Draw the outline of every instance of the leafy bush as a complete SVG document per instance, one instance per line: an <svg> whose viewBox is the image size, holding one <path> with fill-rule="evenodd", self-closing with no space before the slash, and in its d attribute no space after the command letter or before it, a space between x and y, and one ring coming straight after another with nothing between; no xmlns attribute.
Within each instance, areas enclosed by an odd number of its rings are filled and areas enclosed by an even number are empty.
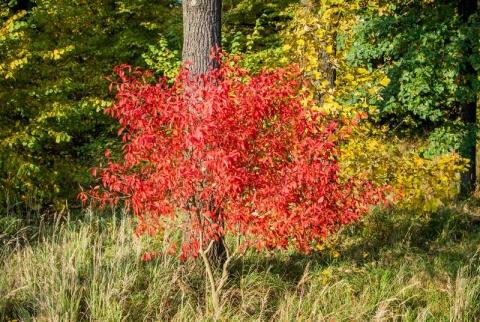
<svg viewBox="0 0 480 322"><path fill-rule="evenodd" d="M107 165L94 171L102 182L103 188L98 187L89 192L103 204L116 204L123 199L141 221L136 233L159 231L173 226L185 234L180 254L196 256L214 240L228 232L245 237L239 248L254 245L259 248L285 248L292 243L301 251L308 251L328 234L342 226L353 222L369 210L369 206L384 200L383 192L386 188L375 188L371 182L358 177L339 178L340 144L346 135L337 122L327 122L324 114L302 106L307 94L300 94L303 84L299 69L293 67L261 72L255 76L241 69L231 60L226 60L219 71L213 71L198 78L190 76L187 68L182 70L171 87L166 78L153 85L148 84L149 74L124 65L115 70L119 76L112 85L116 85L118 101L107 111L120 121L124 155L118 160L110 157ZM84 192L80 197L85 200L89 197Z"/></svg>

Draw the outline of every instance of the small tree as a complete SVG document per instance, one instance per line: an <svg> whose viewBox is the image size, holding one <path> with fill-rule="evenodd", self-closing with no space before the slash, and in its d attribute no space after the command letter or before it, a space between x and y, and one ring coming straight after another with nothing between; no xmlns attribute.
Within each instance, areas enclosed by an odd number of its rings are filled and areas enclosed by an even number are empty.
<svg viewBox="0 0 480 322"><path fill-rule="evenodd" d="M376 188L369 182L360 178L340 179L338 160L340 153L339 145L344 139L345 135L336 122L327 120L322 113L305 107L306 95L302 94L303 82L298 68L294 67L272 71L263 71L254 76L227 60L219 68L201 76L202 87L185 92L185 88L192 89L199 80L193 79L187 68L182 69L171 87L165 78L152 85L147 82L149 74L123 65L117 69L117 100L107 112L120 121L124 153L120 161L110 158L107 165L94 171L103 183L103 190L93 189L90 194L103 204L117 204L122 197L139 219L138 234L176 228L185 234L178 252L182 259L200 256L205 264L216 318L221 310L221 291L228 277L228 265L252 245L259 249L286 248L293 244L300 252L308 252L328 234L356 220L368 211L369 206L384 200L383 188ZM236 236L236 243L227 248L227 257L219 277L212 271L211 264L206 254L218 238L227 234ZM87 194L82 194L80 198L87 199Z"/></svg>

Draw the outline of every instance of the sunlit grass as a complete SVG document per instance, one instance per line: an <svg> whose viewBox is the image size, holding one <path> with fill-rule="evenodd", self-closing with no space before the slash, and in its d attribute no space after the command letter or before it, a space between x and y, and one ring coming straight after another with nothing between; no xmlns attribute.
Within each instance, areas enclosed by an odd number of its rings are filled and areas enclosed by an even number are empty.
<svg viewBox="0 0 480 322"><path fill-rule="evenodd" d="M231 267L230 278L223 295L224 302L221 320L230 321L475 321L480 315L480 222L475 201L471 200L441 210L435 214L422 216L394 210L373 213L355 226L347 228L320 248L324 249L306 256L290 252L250 252ZM205 307L206 286L201 262L183 262L164 253L162 238L135 237L130 217L123 212L101 213L88 209L74 218L67 211L47 223L43 221L26 226L13 215L3 216L0 226L0 321L210 321L209 309ZM142 254L153 249L160 251L160 257L147 263L140 260Z"/></svg>

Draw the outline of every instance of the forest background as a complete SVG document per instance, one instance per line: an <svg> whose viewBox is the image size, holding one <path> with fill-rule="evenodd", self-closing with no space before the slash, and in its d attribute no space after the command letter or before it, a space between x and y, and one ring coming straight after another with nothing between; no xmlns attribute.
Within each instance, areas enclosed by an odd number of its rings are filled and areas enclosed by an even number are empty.
<svg viewBox="0 0 480 322"><path fill-rule="evenodd" d="M374 212L351 230L318 245L319 254L298 259L300 276L278 283L283 290L278 297L263 294L266 301L232 309L228 314L261 319L256 313L268 316L301 314L292 307L301 306L315 287L336 287L345 280L331 275L330 264L335 264L339 273L345 268L337 261L340 251L361 267L376 255L375 263L389 256L385 280L394 279L393 264L414 251L397 246L402 242L426 252L423 256L439 255L439 261L449 261L448 268L424 278L432 284L423 288L452 287L452 281L479 283L469 262L478 247L478 217L474 195L480 55L478 6L471 1L426 0L402 1L265 1L244 0L223 2L222 43L225 53L240 54L242 67L254 72L297 63L310 84L305 90L315 102L313 108L321 111L347 128L350 120L359 113L369 115L350 134L342 149L341 165L344 176L363 175L379 186L392 186L392 209ZM126 63L152 70L156 77L176 75L181 62L182 36L182 9L179 1L38 1L0 1L2 25L0 32L0 224L4 258L15 261L13 250L35 242L40 234L47 234L46 222L62 223L67 228L60 233L57 227L49 227L59 234L50 240L52 244L71 233L99 233L125 221L115 218L107 224L69 213L81 206L77 198L80 188L96 184L89 169L106 161L104 153L108 148L115 157L121 155L121 143L117 137L119 124L103 112L115 99L108 88L114 65ZM418 300L403 288L418 290L412 277L425 272L425 267L417 267L419 271L406 276L395 288L365 305L365 316L372 317L381 314L403 317L454 316L457 308L459 317L476 315L478 307L458 308L457 293L447 292L430 307L431 294L425 291ZM30 297L9 286L0 305L3 320L44 314L38 303L32 304ZM207 311L190 296L186 304L185 296L192 292L176 285L167 298L154 298L161 303L174 303L177 309L166 309L170 317ZM64 309L73 321L94 312L90 302L89 311L82 307L83 296L77 302L67 302ZM302 278L326 277L325 284L309 282L310 288L301 295L292 291L289 285L304 285ZM452 262L441 250L458 247L458 262ZM291 269L292 264L278 254L278 265L263 264L281 271L282 263ZM246 277L239 274L238 280L234 280L231 292L238 291ZM272 276L264 273L259 288L275 289L265 285ZM194 275L187 286L196 290L201 289ZM309 272L311 260L321 262L313 275ZM136 306L122 302L122 315ZM290 311L282 311L281 300L291 303ZM73 224L79 219L90 222L84 227ZM479 293L468 293L473 304ZM458 201L460 189L467 200ZM103 220L110 215L90 215ZM355 251L348 243L359 242ZM328 307L311 300L315 307ZM113 234L106 243L114 242Z"/></svg>

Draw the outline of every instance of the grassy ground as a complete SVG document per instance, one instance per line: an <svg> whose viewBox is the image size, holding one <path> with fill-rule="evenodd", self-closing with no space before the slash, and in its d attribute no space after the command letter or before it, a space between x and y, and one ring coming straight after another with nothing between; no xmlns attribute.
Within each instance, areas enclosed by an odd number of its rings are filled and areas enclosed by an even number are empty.
<svg viewBox="0 0 480 322"><path fill-rule="evenodd" d="M480 217L478 213L478 200L469 200L441 210L427 217L395 210L373 213L355 226L346 228L315 253L303 256L292 252L251 252L231 267L231 277L223 295L224 302L221 320L228 321L480 321ZM200 261L183 263L167 256L143 263L140 259L143 251L162 248L162 241L133 237L131 219L121 212L102 214L86 209L81 215L75 216L65 213L47 221L38 221L30 225L10 214L0 216L0 321L211 321L209 308L205 306L205 275Z"/></svg>

